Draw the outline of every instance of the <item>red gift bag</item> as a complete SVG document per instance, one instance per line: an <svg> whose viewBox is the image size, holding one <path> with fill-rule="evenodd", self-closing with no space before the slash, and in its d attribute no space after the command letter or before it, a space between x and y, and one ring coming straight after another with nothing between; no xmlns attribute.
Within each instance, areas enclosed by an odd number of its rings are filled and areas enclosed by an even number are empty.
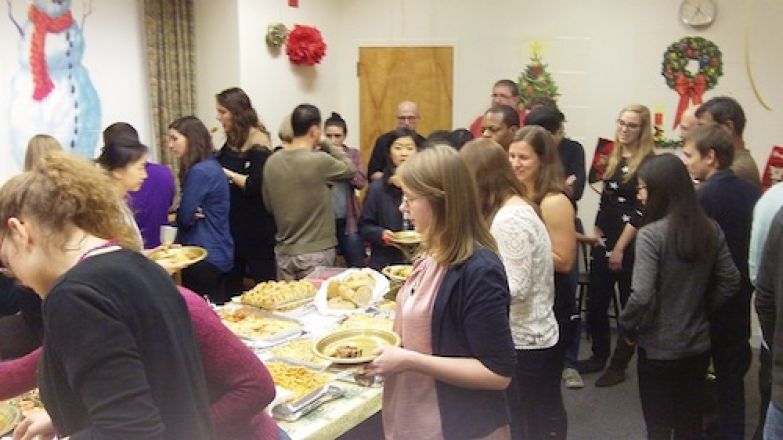
<svg viewBox="0 0 783 440"><path fill-rule="evenodd" d="M783 180L783 146L775 145L772 148L762 176L762 190L765 191L773 185Z"/></svg>

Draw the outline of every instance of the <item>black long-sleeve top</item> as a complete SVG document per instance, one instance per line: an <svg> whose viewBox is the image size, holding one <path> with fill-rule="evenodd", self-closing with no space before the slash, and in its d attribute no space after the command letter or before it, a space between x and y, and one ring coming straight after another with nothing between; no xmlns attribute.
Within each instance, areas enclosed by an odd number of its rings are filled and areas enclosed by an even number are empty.
<svg viewBox="0 0 783 440"><path fill-rule="evenodd" d="M263 169L272 151L260 146L254 146L245 152L240 152L226 145L218 152L217 159L224 168L248 176L243 190L234 184L230 185L230 211L229 216L231 231L235 246L235 255L251 259L273 256L274 252L276 227L272 214L267 211L262 201Z"/></svg>
<svg viewBox="0 0 783 440"><path fill-rule="evenodd" d="M775 216L772 220L761 260L756 281L756 291L755 304L764 339L772 354L772 384L771 399L778 408L783 407L783 273L780 269L780 263L783 259L783 208Z"/></svg>
<svg viewBox="0 0 783 440"><path fill-rule="evenodd" d="M572 193L569 197L574 203L582 198L586 182L585 155L583 146L578 142L567 138L563 138L558 145L558 151L564 170L565 178L573 174L576 178L575 182L571 185Z"/></svg>
<svg viewBox="0 0 783 440"><path fill-rule="evenodd" d="M45 340L39 373L39 383L42 399L58 433L73 439L209 439L213 438L209 415L209 403L201 359L186 305L170 277L158 266L140 254L125 249L89 257L58 278L43 302Z"/></svg>
<svg viewBox="0 0 783 440"><path fill-rule="evenodd" d="M382 237L384 229L395 232L403 229L403 216L399 209L402 199L402 191L388 182L388 178L385 176L380 180L373 181L368 190L358 225L358 229L362 238L370 242L372 246L372 250L369 261L369 267L379 270L386 266L393 264L400 264L405 262L405 258L400 250L383 242Z"/></svg>

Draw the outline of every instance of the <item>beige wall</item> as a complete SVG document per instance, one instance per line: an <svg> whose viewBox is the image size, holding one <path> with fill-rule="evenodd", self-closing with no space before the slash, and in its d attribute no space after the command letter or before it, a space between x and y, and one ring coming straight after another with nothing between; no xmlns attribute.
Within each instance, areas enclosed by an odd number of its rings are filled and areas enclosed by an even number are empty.
<svg viewBox="0 0 783 440"><path fill-rule="evenodd" d="M330 110L338 110L349 123L348 142L358 147L359 100L356 67L359 46L447 44L455 47L454 112L455 126L465 126L488 106L491 83L500 78L516 79L528 62L530 41L544 42L544 57L561 90L560 105L568 117L567 134L585 144L588 161L598 136L612 136L617 112L626 104L638 102L664 111L668 136L677 136L670 128L679 97L667 87L660 72L663 52L670 43L688 35L700 35L713 41L723 50L724 74L716 88L707 92L705 98L724 94L736 97L743 105L749 121L745 138L760 167L764 164L771 145L783 142L783 126L779 117L783 104L783 88L779 87L779 72L783 71L783 51L780 46L783 3L773 0L755 0L749 37L752 66L760 92L775 111L764 110L754 96L746 71L744 44L744 2L718 0L718 17L713 25L702 32L684 26L677 17L679 0L641 1L608 0L574 1L492 0L483 4L465 0L334 0L302 1L299 8L289 8L284 1L225 0L226 18L211 0L197 0L201 12L198 43L210 38L212 45L200 48L199 85L199 113L210 126L214 126L213 94L220 89L238 84L248 92L273 135L283 115L302 101L318 105L326 116ZM292 68L284 53L274 57L267 49L263 39L269 22L313 24L321 30L328 45L325 61L314 68ZM588 189L580 205L580 215L587 226L593 223L598 197ZM237 53L231 48L216 41L239 41ZM233 24L233 13L238 15L238 26Z"/></svg>

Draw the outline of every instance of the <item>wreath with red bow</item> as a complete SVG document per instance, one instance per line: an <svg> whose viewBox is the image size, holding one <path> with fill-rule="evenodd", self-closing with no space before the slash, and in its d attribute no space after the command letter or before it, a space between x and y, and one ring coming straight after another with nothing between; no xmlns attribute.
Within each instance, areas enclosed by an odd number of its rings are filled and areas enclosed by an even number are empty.
<svg viewBox="0 0 783 440"><path fill-rule="evenodd" d="M326 49L326 45L319 30L313 27L300 25L295 25L288 35L286 45L286 53L292 63L299 65L313 66L321 61L325 54Z"/></svg>
<svg viewBox="0 0 783 440"><path fill-rule="evenodd" d="M662 72L668 86L679 94L680 98L674 122L674 127L678 126L682 114L691 102L696 105L701 104L703 94L706 90L711 89L718 83L718 79L722 74L722 54L718 46L709 40L701 37L685 37L680 40L671 44L663 55ZM688 70L689 60L697 60L699 68L695 74Z"/></svg>

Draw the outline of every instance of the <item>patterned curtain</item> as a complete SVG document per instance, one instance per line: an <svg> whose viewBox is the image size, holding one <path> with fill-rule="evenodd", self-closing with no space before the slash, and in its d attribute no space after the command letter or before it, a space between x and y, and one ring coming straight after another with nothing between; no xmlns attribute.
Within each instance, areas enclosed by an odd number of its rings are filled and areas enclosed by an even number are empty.
<svg viewBox="0 0 783 440"><path fill-rule="evenodd" d="M158 155L160 162L171 166L177 174L177 162L166 146L166 134L168 125L179 117L196 114L194 29L194 9L192 0L144 0L144 10L149 86L153 125L153 133L157 137Z"/></svg>

